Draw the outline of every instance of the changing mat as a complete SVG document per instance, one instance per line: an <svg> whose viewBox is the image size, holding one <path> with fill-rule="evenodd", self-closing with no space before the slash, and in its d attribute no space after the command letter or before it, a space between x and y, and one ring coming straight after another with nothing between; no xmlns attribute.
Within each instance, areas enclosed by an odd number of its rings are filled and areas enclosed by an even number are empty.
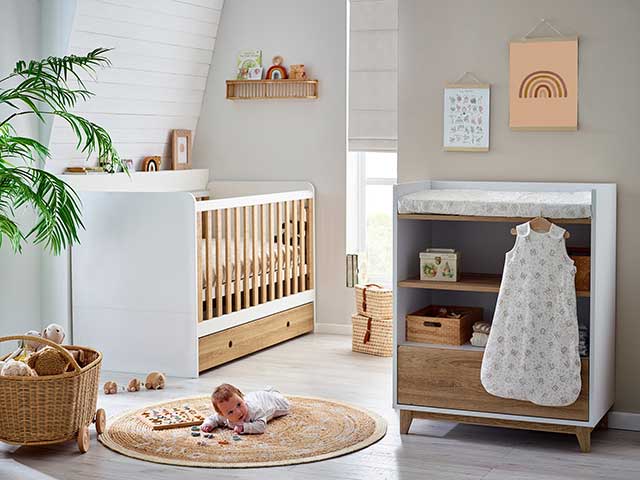
<svg viewBox="0 0 640 480"><path fill-rule="evenodd" d="M525 192L470 190L426 190L404 196L398 200L398 213L403 214L415 213L420 214L443 214L454 215L522 217L527 218L539 216L550 218L591 218L591 192Z"/></svg>

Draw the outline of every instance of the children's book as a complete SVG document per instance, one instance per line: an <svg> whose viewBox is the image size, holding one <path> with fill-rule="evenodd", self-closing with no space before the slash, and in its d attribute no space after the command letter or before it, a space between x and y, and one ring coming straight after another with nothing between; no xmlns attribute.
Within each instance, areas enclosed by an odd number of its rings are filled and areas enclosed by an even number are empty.
<svg viewBox="0 0 640 480"><path fill-rule="evenodd" d="M262 74L262 54L261 50L244 50L239 52L237 60L237 79L245 80L252 79L260 79L255 77Z"/></svg>

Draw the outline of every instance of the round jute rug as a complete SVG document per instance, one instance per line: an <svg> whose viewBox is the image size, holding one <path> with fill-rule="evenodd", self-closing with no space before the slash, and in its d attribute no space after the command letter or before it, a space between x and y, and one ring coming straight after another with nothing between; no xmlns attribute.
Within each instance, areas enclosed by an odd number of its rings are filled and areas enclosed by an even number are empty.
<svg viewBox="0 0 640 480"><path fill-rule="evenodd" d="M381 439L386 433L387 424L383 418L370 411L335 401L309 397L287 396L292 405L291 414L269 421L266 432L260 435L241 435L239 440L234 440L232 431L223 427L215 430L213 439L192 436L190 427L162 430L153 430L140 419L140 413L150 408L181 406L187 404L208 415L213 412L209 396L181 399L149 406L123 414L107 421L107 431L98 438L104 445L117 452L138 459L160 463L184 466L218 468L240 468L278 466L312 462L339 456L362 449Z"/></svg>

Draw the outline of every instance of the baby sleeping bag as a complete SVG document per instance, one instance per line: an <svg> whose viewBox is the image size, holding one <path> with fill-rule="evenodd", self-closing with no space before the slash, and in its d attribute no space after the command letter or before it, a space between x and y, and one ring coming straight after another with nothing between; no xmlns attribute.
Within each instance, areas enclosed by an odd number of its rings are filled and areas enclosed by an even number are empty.
<svg viewBox="0 0 640 480"><path fill-rule="evenodd" d="M548 232L538 233L526 223L516 227L517 235L515 245L506 255L504 270L491 330L483 358L481 373L481 382L488 393L500 397L531 401L536 404L548 406L565 406L574 403L581 390L581 364L578 350L579 340L574 279L576 268L566 252L564 237L565 230L553 224Z"/></svg>

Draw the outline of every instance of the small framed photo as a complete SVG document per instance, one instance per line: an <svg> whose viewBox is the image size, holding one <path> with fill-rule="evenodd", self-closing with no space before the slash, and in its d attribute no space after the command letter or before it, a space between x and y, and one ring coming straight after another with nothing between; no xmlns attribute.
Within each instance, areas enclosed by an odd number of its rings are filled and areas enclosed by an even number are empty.
<svg viewBox="0 0 640 480"><path fill-rule="evenodd" d="M192 160L191 156L192 142L192 134L191 130L173 130L172 135L172 170L191 169L192 167Z"/></svg>

